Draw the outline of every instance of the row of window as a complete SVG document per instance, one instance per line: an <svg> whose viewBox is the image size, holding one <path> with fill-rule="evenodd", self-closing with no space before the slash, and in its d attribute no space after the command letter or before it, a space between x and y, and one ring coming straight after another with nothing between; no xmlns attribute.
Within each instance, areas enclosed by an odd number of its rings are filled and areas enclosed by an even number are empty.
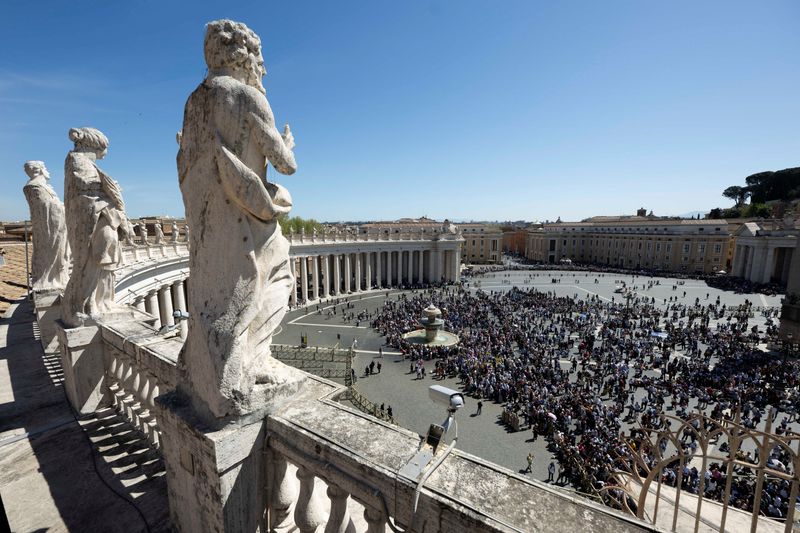
<svg viewBox="0 0 800 533"><path fill-rule="evenodd" d="M591 232L610 233L652 233L657 234L659 230L655 227L635 227L637 228L630 227L626 228L596 227L592 227L587 231ZM563 227L559 228L548 228L564 232L571 231L576 232L576 227ZM715 227L714 232L721 232L723 228L719 227ZM704 227L696 228L698 232L704 232L705 228ZM663 232L669 232L669 227L663 227ZM578 229L582 232L587 228L582 227Z"/></svg>

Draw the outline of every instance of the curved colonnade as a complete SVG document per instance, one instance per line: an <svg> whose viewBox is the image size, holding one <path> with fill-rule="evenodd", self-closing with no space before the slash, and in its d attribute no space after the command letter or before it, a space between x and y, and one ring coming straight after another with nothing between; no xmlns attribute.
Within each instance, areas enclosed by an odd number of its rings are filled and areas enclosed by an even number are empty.
<svg viewBox="0 0 800 533"><path fill-rule="evenodd" d="M356 234L328 233L312 236L290 235L290 266L297 283L288 303L292 306L304 306L322 299L381 288L455 281L459 278L462 236L455 233L447 233L417 231L395 233L381 232ZM131 305L156 317L156 327L175 325L174 311L186 312L188 308L189 258L188 242L183 238L179 241L160 243L149 242L124 246L122 263L116 272L116 303ZM187 321L180 321L181 336L186 337Z"/></svg>

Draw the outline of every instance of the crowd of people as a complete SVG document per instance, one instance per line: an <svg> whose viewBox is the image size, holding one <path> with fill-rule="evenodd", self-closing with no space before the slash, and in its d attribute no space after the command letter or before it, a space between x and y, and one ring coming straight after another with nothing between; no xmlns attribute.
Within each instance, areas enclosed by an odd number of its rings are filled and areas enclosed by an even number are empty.
<svg viewBox="0 0 800 533"><path fill-rule="evenodd" d="M457 377L464 391L478 399L502 403L504 421L515 420L515 428L530 430L534 439L544 438L560 463L559 478L568 479L581 490L613 496L623 470L655 468L660 459L675 456L661 471L661 481L710 498L722 499L728 473L720 461L710 462L702 472L702 461L695 461L701 430L714 423L723 424L738 416L743 427L762 428L772 409L775 433L786 435L797 416L800 403L800 366L796 361L762 350L776 335L777 308L758 308L749 301L733 307L720 303L719 299L687 299L679 284L672 287L675 296L660 300L643 294L657 283L647 278L635 278L632 285L639 291L610 302L596 295L583 298L564 296L523 285L491 293L463 285L416 291L385 302L370 324L410 360L412 370L432 360L434 378ZM448 329L461 337L458 346L434 347L408 343L403 334L417 328L423 309L432 303L440 308ZM768 476L763 488L760 511L776 518L787 516L790 487L788 481ZM755 478L747 467L737 466L732 479L730 505L751 511L755 500ZM690 421L676 442L658 441L658 432L677 423L665 414ZM790 473L792 464L787 451L776 447L769 454L768 467ZM757 465L756 451L741 450L743 460ZM599 274L583 273L579 282L593 284ZM716 442L723 456L728 444L723 437ZM752 320L758 314L760 327ZM620 490L615 501L624 499Z"/></svg>

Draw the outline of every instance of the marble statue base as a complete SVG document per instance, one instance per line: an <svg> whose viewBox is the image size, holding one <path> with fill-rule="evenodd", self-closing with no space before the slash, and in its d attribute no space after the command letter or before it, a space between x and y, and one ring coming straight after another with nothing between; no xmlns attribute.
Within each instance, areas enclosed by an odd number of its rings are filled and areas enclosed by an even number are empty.
<svg viewBox="0 0 800 533"><path fill-rule="evenodd" d="M208 531L241 532L266 532L265 511L267 506L266 479L266 457L264 453L266 424L264 416L240 424L232 423L216 431L207 427L193 415L193 411L177 392L171 392L156 398L156 414L161 432L161 449L166 469L168 496L171 522L175 531L184 532Z"/></svg>
<svg viewBox="0 0 800 533"><path fill-rule="evenodd" d="M34 306L38 324L41 344L45 354L54 353L58 352L58 340L56 332L56 322L61 318L60 295L60 291L56 290L50 291L41 291L33 294Z"/></svg>
<svg viewBox="0 0 800 533"><path fill-rule="evenodd" d="M95 325L72 328L66 328L60 320L56 324L56 333L60 347L61 359L64 376L64 385L68 399L73 408L80 414L89 414L110 403L105 394L105 367L104 349L99 327Z"/></svg>

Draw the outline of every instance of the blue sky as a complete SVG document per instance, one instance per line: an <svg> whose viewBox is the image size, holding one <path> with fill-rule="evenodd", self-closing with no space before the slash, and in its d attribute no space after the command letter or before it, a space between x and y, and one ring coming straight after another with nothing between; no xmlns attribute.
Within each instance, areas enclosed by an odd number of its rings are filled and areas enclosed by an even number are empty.
<svg viewBox="0 0 800 533"><path fill-rule="evenodd" d="M258 2L78 1L2 2L0 73L0 221L26 218L24 160L45 160L57 192L63 192L63 160L70 147L68 128L89 125L104 131L112 144L102 167L122 185L130 216L184 213L177 182L175 133L181 128L184 101L206 74L202 51L204 23L221 17L244 21L261 36L268 73L264 83L278 123L290 122L297 142L298 173L276 179L292 192L296 215L324 220L363 220L425 215L458 220L578 219L594 215L630 213L642 205L658 214L677 214L729 204L719 193L754 171L800 166L800 2L651 1L482 1Z"/></svg>

